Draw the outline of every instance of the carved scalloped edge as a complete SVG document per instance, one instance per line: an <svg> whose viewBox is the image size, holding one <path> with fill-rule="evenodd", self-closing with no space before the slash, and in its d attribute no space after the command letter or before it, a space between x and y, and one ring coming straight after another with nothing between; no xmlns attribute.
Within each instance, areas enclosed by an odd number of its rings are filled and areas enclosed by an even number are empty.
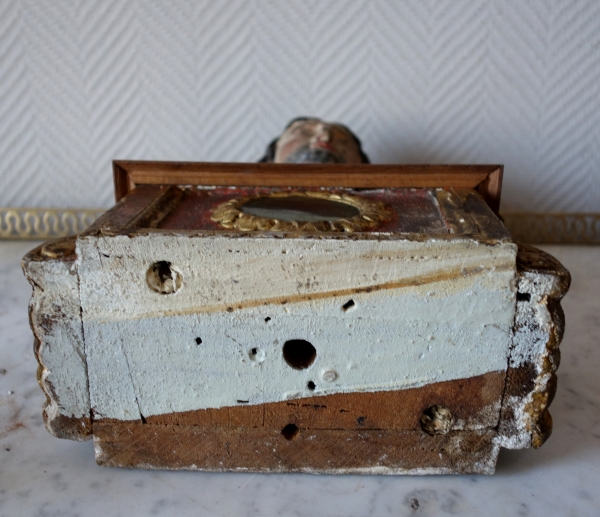
<svg viewBox="0 0 600 517"><path fill-rule="evenodd" d="M559 301L568 291L571 279L569 272L554 257L534 247L520 244L517 259L517 300L510 355L499 430L500 442L502 446L513 449L532 447L539 448L552 433L552 421L548 408L554 397L557 383L556 373L560 360L559 346L564 333L564 313Z"/></svg>
<svg viewBox="0 0 600 517"><path fill-rule="evenodd" d="M37 380L46 397L43 412L45 426L53 436L81 441L90 439L92 432L87 385L87 372L85 358L82 352L83 338L79 308L77 277L74 270L75 248L75 237L52 240L28 253L23 260L23 270L33 289L29 305L29 319L34 338L34 352L38 363ZM61 373L73 382L55 384L54 379Z"/></svg>

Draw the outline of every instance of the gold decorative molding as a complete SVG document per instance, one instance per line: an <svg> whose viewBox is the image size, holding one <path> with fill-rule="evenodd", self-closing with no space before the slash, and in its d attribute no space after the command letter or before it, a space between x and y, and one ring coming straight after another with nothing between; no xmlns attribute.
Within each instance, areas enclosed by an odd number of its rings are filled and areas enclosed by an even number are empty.
<svg viewBox="0 0 600 517"><path fill-rule="evenodd" d="M21 239L44 240L68 236L82 232L105 211L101 209L47 208L22 208L0 207L0 239Z"/></svg>
<svg viewBox="0 0 600 517"><path fill-rule="evenodd" d="M503 213L503 217L505 225L516 242L539 244L600 244L600 213Z"/></svg>
<svg viewBox="0 0 600 517"><path fill-rule="evenodd" d="M388 209L383 203L359 196L342 193L338 194L332 192L312 191L275 192L265 196L234 198L218 206L214 211L211 219L226 228L244 231L285 231L330 232L346 232L363 231L374 228L391 215ZM354 207L358 211L358 215L352 217L328 220L308 221L288 221L257 216L242 211L243 205L252 200L262 198L284 198L286 197L303 197L328 200Z"/></svg>
<svg viewBox="0 0 600 517"><path fill-rule="evenodd" d="M504 213L503 217L505 225L516 241L526 243L549 244L600 244L600 213ZM19 239L42 240L64 237L82 232L106 210L101 209L0 207L0 239Z"/></svg>

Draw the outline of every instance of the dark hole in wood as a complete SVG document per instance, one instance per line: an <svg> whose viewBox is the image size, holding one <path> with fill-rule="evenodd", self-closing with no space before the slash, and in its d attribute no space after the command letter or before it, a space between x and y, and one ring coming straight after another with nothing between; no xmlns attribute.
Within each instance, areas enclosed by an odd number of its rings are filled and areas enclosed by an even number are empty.
<svg viewBox="0 0 600 517"><path fill-rule="evenodd" d="M242 404L246 404L249 403L249 400L242 400L238 399L237 402L238 403Z"/></svg>
<svg viewBox="0 0 600 517"><path fill-rule="evenodd" d="M525 293L517 292L517 301L525 301L529 302L531 300L531 296L529 293Z"/></svg>
<svg viewBox="0 0 600 517"><path fill-rule="evenodd" d="M161 282L163 282L171 278L172 274L171 267L171 262L165 261L159 261L154 264L154 270L158 275Z"/></svg>
<svg viewBox="0 0 600 517"><path fill-rule="evenodd" d="M258 351L258 349L256 348L252 348L251 350L251 354L254 355L256 355Z"/></svg>
<svg viewBox="0 0 600 517"><path fill-rule="evenodd" d="M309 381L307 384L307 388L312 391L314 391L316 387L315 383L313 381Z"/></svg>
<svg viewBox="0 0 600 517"><path fill-rule="evenodd" d="M308 368L314 361L316 357L316 349L312 344L305 340L294 339L286 341L283 347L283 356L287 364L293 368L299 370Z"/></svg>
<svg viewBox="0 0 600 517"><path fill-rule="evenodd" d="M264 321L267 322L271 321L271 318L270 317L266 317Z"/></svg>
<svg viewBox="0 0 600 517"><path fill-rule="evenodd" d="M167 261L158 261L151 265L146 274L146 280L150 288L162 294L171 294L177 291L182 286L182 275L171 267L171 262Z"/></svg>
<svg viewBox="0 0 600 517"><path fill-rule="evenodd" d="M196 344L198 345L202 344L202 339L200 337L196 337L195 340Z"/></svg>
<svg viewBox="0 0 600 517"><path fill-rule="evenodd" d="M285 439L288 440L292 440L298 436L299 432L299 428L294 424L288 424L283 428L281 432Z"/></svg>
<svg viewBox="0 0 600 517"><path fill-rule="evenodd" d="M355 303L351 298L349 301L345 303L342 307L345 312L355 307L356 304Z"/></svg>
<svg viewBox="0 0 600 517"><path fill-rule="evenodd" d="M363 426L365 422L366 418L365 416L359 416L357 419L357 423L359 426Z"/></svg>
<svg viewBox="0 0 600 517"><path fill-rule="evenodd" d="M449 409L440 405L432 405L421 414L420 423L423 430L431 436L446 434L450 431L454 422L454 417Z"/></svg>
<svg viewBox="0 0 600 517"><path fill-rule="evenodd" d="M327 199L304 196L289 196L285 197L261 197L252 199L243 204L240 208L242 212L260 217L285 221L292 221L313 222L326 220L333 221L351 218L360 215L359 209L349 204Z"/></svg>

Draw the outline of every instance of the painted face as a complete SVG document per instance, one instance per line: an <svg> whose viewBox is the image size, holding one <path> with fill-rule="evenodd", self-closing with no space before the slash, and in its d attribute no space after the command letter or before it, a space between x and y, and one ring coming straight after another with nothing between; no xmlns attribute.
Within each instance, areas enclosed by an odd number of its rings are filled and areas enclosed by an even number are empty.
<svg viewBox="0 0 600 517"><path fill-rule="evenodd" d="M274 163L362 163L359 146L355 139L347 129L340 125L327 123L320 120L311 118L293 123L279 138L276 149Z"/></svg>

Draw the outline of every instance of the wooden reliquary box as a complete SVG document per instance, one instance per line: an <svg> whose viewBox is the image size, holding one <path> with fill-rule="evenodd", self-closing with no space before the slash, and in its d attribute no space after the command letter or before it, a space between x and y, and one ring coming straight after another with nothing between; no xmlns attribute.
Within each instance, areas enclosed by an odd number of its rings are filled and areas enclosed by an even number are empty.
<svg viewBox="0 0 600 517"><path fill-rule="evenodd" d="M539 447L552 430L548 408L554 393L564 318L559 302L569 287L570 275L556 260L538 249L514 244L498 216L502 168L498 166L302 165L115 162L115 184L118 203L83 234L46 243L24 257L23 268L33 288L30 312L41 386L48 398L44 413L47 429L57 437L83 440L94 437L97 463L109 466L233 471L398 474L493 473L499 448Z"/></svg>

